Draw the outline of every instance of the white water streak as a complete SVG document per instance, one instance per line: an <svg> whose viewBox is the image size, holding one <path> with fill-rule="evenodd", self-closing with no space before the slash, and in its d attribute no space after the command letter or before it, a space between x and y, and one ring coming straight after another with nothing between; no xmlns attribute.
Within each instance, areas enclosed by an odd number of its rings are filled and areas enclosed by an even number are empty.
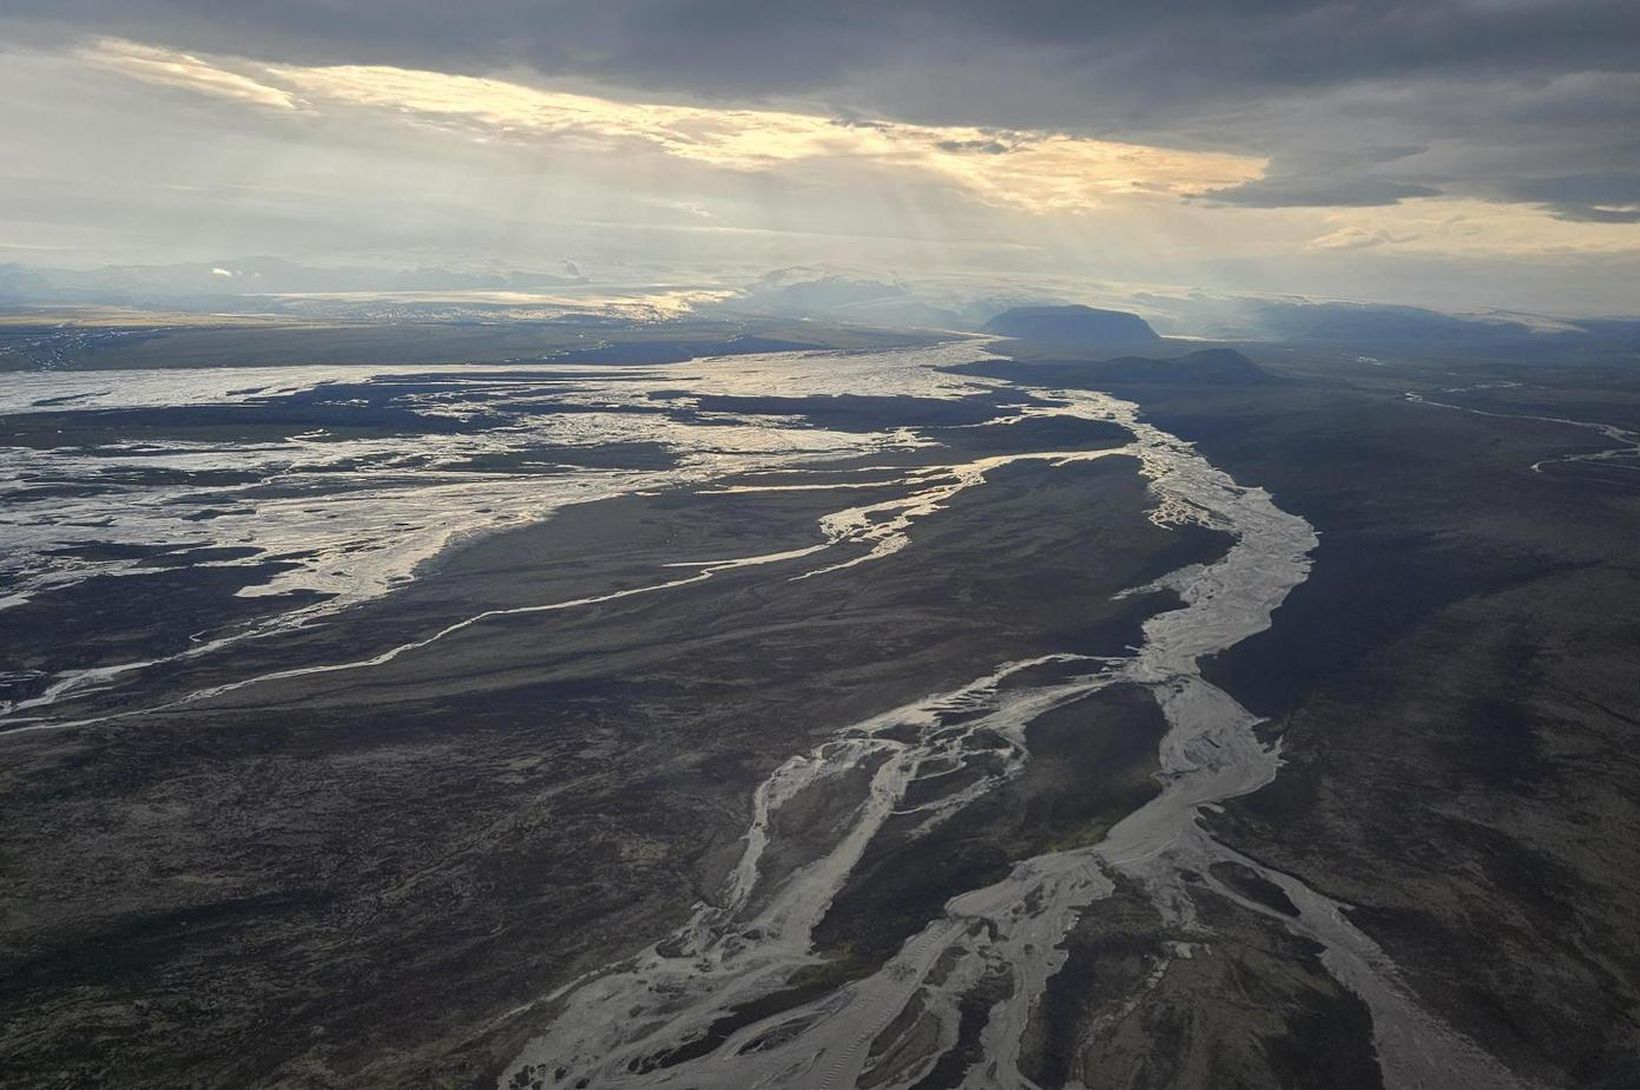
<svg viewBox="0 0 1640 1090"><path fill-rule="evenodd" d="M1614 462L1619 469L1640 470L1640 465L1617 463L1619 458L1640 458L1640 432L1604 423L1543 415L1490 411L1427 398L1415 392L1408 392L1403 395L1410 403L1453 410L1496 419L1510 419L1567 425L1596 433L1618 446L1599 451L1558 455L1540 459L1530 465L1531 472L1542 473L1545 466L1557 464ZM1520 387L1521 383L1502 382L1450 388L1442 392L1463 392L1476 389Z"/></svg>
<svg viewBox="0 0 1640 1090"><path fill-rule="evenodd" d="M1113 874L1140 880L1165 916L1183 927L1196 926L1184 872L1207 873L1214 861L1250 862L1211 839L1199 822L1199 808L1258 789L1276 776L1280 756L1253 733L1257 718L1200 676L1197 661L1267 627L1272 612L1305 576L1316 537L1306 522L1279 510L1264 491L1240 487L1184 443L1140 420L1135 406L1097 395L1060 393L1069 411L1125 424L1159 500L1153 518L1164 524L1192 521L1230 530L1237 540L1222 560L1173 572L1152 587L1176 591L1185 607L1151 617L1138 655L1052 685L1003 687L1041 663L1010 663L958 692L942 694L841 730L835 740L782 766L758 791L742 858L719 904L701 906L687 927L628 962L557 993L541 1007L551 1020L508 1069L500 1085L851 1087L863 1076L887 1088L910 1086L955 1044L959 1000L982 981L1006 985L982 1032L984 1059L967 1072L965 1087L1030 1087L1020 1067L1021 1042L1046 984L1063 963L1062 939L1080 916L1113 890ZM1009 740L1009 759L1000 773L975 784L929 816L933 823L1018 771L1025 758L1026 728L1041 713L1120 682L1141 683L1154 693L1170 727L1160 747L1162 792L1090 847L1042 855L1019 863L1004 881L956 897L880 971L765 1019L724 1022L739 1006L777 991L818 960L810 934L922 767L948 768L952 755L998 735ZM1286 925L1322 944L1326 967L1366 1001L1374 1016L1375 1040L1389 1085L1413 1087L1434 1064L1454 1087L1508 1086L1503 1068L1419 1009L1384 956L1332 904L1289 877L1258 869L1289 891L1301 914ZM774 810L795 792L876 761L869 795L830 852L792 874L769 897L756 898ZM856 534L886 513L881 543L899 542L908 521L948 500L945 483L918 496L845 512ZM901 1035L935 1029L923 1055L893 1071L882 1069L894 1049L871 1050L874 1041L915 996L925 1013Z"/></svg>

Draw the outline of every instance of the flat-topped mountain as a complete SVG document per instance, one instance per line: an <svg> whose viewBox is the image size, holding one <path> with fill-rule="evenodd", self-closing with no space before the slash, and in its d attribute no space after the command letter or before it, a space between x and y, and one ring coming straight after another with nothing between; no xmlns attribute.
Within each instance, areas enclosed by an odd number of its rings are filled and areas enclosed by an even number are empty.
<svg viewBox="0 0 1640 1090"><path fill-rule="evenodd" d="M1161 339L1145 320L1132 313L1098 309L1080 305L1012 308L998 315L984 325L983 332L1044 343L1101 347L1142 348L1161 344Z"/></svg>

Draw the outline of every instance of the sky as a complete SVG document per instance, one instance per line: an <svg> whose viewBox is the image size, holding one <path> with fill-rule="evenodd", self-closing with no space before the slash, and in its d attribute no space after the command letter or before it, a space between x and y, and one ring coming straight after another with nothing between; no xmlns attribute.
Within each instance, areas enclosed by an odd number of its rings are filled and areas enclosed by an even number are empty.
<svg viewBox="0 0 1640 1090"><path fill-rule="evenodd" d="M801 264L1057 284L1092 281L1575 314L1640 312L1640 12L1634 0L1421 0L1415 3L1190 2L634 0L3 0L0 18L0 261L54 267L194 261L258 254L305 262L576 269L683 282Z"/></svg>

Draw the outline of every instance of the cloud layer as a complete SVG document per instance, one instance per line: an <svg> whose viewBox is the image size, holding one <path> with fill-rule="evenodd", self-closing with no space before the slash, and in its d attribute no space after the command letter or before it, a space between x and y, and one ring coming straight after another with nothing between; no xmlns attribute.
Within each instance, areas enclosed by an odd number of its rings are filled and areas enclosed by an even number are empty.
<svg viewBox="0 0 1640 1090"><path fill-rule="evenodd" d="M1062 131L1124 142L1222 150L1276 161L1271 182L1219 196L1243 205L1382 204L1434 192L1538 203L1567 218L1624 222L1640 195L1640 6L1629 0L1216 0L1139 4L1053 0L913 0L899 4L773 0L567 0L549 5L512 0L460 5L424 0L382 0L366 6L304 0L272 4L202 0L13 0L10 8L38 34L106 33L222 53L275 57L300 66L361 65L485 75L506 67L709 104L805 97L922 125ZM1362 161L1355 152L1365 145L1417 148L1394 163Z"/></svg>
<svg viewBox="0 0 1640 1090"><path fill-rule="evenodd" d="M487 0L458 6L422 0L343 4L330 0L11 0L0 28L12 51L0 79L14 153L0 185L0 247L86 249L86 239L121 239L126 246L332 246L347 250L583 251L589 238L631 260L711 253L717 262L825 260L842 253L904 265L964 262L1188 281L1270 277L1275 288L1317 281L1399 285L1413 265L1504 284L1503 261L1603 291L1640 256L1640 12L1633 0L1424 0L1420 3L1274 0L1125 4L1041 0L796 3L789 0Z"/></svg>

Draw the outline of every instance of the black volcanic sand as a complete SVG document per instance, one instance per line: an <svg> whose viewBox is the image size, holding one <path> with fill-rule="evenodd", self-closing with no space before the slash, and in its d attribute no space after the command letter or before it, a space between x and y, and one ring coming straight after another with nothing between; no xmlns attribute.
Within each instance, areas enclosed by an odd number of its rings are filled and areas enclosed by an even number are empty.
<svg viewBox="0 0 1640 1090"><path fill-rule="evenodd" d="M237 597L241 588L259 586L300 565L293 559L234 566L195 567L201 562L244 558L243 551L218 548L153 548L141 563L145 570L119 575L94 576L74 584L36 594L23 603L0 610L0 660L17 673L9 682L0 679L0 699L35 697L58 672L130 663L187 649L196 633L226 630L230 624L280 614L327 599L328 595L307 591ZM110 546L98 555L129 551Z"/></svg>
<svg viewBox="0 0 1640 1090"><path fill-rule="evenodd" d="M1120 445L1130 438L1117 424L1043 416L1008 425L994 423L1036 399L1013 391L987 392L955 400L901 397L703 398L696 408L661 405L683 391L657 393L657 404L613 407L566 404L549 393L520 402L515 386L574 380L574 373L514 371L488 374L412 373L321 383L311 389L258 397L244 404L25 413L0 417L0 437L16 446L124 451L114 444L141 443L149 453L166 453L180 443L218 442L226 448L280 440L318 428L333 439L430 432L475 431L505 423L522 413L632 412L703 422L707 410L800 417L809 425L861 432L910 425L965 457L1043 450L1092 450ZM261 557L261 562L214 568L194 567L201 561L228 559L220 550L110 541L55 549L57 555L103 560L146 557L143 566L188 569L98 576L59 588L36 591L25 605L0 613L0 659L13 665L0 697L19 700L40 694L59 671L123 665L190 651L201 640L239 632L259 620L328 598L315 592L237 597L312 558L298 554ZM49 496L95 496L151 487L190 487L173 501L183 520L205 521L229 515L252 516L259 501L300 496L319 503L372 467L364 459L291 465L290 472L260 483L256 472L111 465L88 471L81 462L28 475L0 501L21 504ZM677 454L656 442L624 442L591 446L535 445L438 464L440 470L551 476L581 468L662 469L676 465ZM859 499L840 494L791 501L698 499L701 520L740 522L748 511L780 507L811 518ZM403 398L449 392L469 401L506 399L491 416L464 420L405 407ZM393 452L370 457L391 460L391 477L413 485L417 459ZM742 553L776 551L757 531L768 523L753 518ZM279 645L288 665L301 665L312 641L304 633L294 645ZM901 465L924 464L937 455L925 450L900 452L884 461ZM397 622L364 644L378 652L399 642ZM564 549L626 550L629 542L571 542ZM785 549L814 543L811 525L783 538ZM456 599L445 623L473 614L471 599ZM234 647L234 670L259 659ZM649 566L641 578L653 582L676 575ZM630 579L602 587L600 593L634 584ZM391 485L379 468L374 488ZM246 549L233 559L251 560L256 552ZM518 603L481 599L496 608ZM360 648L354 635L343 656Z"/></svg>
<svg viewBox="0 0 1640 1090"><path fill-rule="evenodd" d="M793 347L879 350L933 342L929 334L897 333L808 321L763 320L638 322L577 314L554 320L519 319L498 313L483 320L395 320L391 303L382 309L386 319L252 318L217 323L202 317L182 317L176 323L122 325L123 316L98 324L81 324L71 310L63 324L0 325L0 370L102 370L282 366L313 364L415 366L449 363L566 363L652 365L703 356L756 353Z"/></svg>
<svg viewBox="0 0 1640 1090"><path fill-rule="evenodd" d="M505 1013L579 973L666 934L733 859L753 785L781 760L846 723L1046 649L1118 653L1161 599L1109 601L1109 593L1223 549L1219 536L1154 528L1130 458L1059 467L1024 463L916 525L906 552L826 578L789 582L804 560L562 613L527 615L479 625L380 668L259 685L202 705L98 727L0 738L5 747L0 1034L6 1084L481 1086L537 1024ZM1530 473L1535 460L1605 446L1587 431L1408 404L1402 392L1523 377L1520 369L1477 362L1385 361L1247 348L1272 379L1247 387L1146 382L1113 385L1244 483L1264 486L1323 531L1312 573L1262 633L1206 664L1207 676L1271 719L1287 762L1274 784L1210 818L1229 844L1345 902L1429 1007L1514 1067L1552 1086L1629 1084L1640 1060L1640 773L1632 741L1640 725L1640 492L1622 474ZM1083 916L1022 1058L1043 1084L1376 1086L1365 1011L1280 924L1288 908L1249 871L1221 866L1199 888L1202 932L1172 930L1129 885ZM817 514L897 493L882 491L638 497L569 509L550 522L458 549L423 582L333 624L153 680L152 697L265 669L360 658L479 610L599 594L690 572L663 566L810 545ZM921 859L886 835L821 927L833 959L809 985L827 988L880 960L955 888L993 876L1009 855L1088 841L1150 790L1159 718L1143 692L1116 688L1033 726L1038 759ZM1462 394L1478 407L1605 405L1599 418L1625 423L1640 383L1618 370L1533 370L1534 391ZM1012 440L1006 429L929 420L926 430L979 453ZM965 1000L964 1039L940 1083L970 1056L994 979ZM967 769L915 788L926 796L958 787ZM872 461L916 465L917 452Z"/></svg>
<svg viewBox="0 0 1640 1090"><path fill-rule="evenodd" d="M614 412L685 417L692 414L662 405L566 402L561 395L577 392L557 370L544 370L535 376L483 373L450 376L380 376L358 382L324 381L304 390L250 397L235 403L34 411L0 415L0 443L28 449L83 448L91 454L127 454L133 443L150 452L167 452L178 444L221 444L224 449L310 436L322 441L401 436L471 434L492 430L523 417ZM214 473L225 483L238 483L241 474L111 466L106 472L132 474L153 482L206 483ZM462 416L440 411L443 399L453 399L464 407ZM474 405L487 407L485 412L472 411ZM617 448L652 444L615 444Z"/></svg>
<svg viewBox="0 0 1640 1090"><path fill-rule="evenodd" d="M1041 461L1010 466L915 525L905 552L827 576L789 581L816 559L724 573L707 582L565 611L514 616L478 624L380 667L265 683L189 707L84 728L8 735L0 786L5 816L0 1042L9 1084L481 1086L539 1025L517 1005L666 934L722 876L748 819L752 787L782 760L855 720L987 673L1000 662L1057 650L1120 655L1167 596L1111 601L1112 593L1222 552L1223 534L1158 528L1143 516L1150 501L1131 457L1052 467ZM715 560L813 544L818 513L868 501L875 491L632 497L568 509L544 524L483 539L455 552L412 587L311 632L243 645L233 657L153 679L152 697L261 670L358 658L482 609L559 601L687 575L667 562ZM1069 841L1091 836L1146 790L1157 715L1134 693L1111 694L1093 738L1041 725L1040 801L1021 794L975 830L976 837L1013 837L1024 851L1046 830ZM889 928L903 932L932 903L927 895ZM827 931L846 945L846 905ZM888 941L861 921L862 948ZM1075 789L1082 775L1107 785L1089 796Z"/></svg>
<svg viewBox="0 0 1640 1090"><path fill-rule="evenodd" d="M1275 614L1273 627L1206 664L1206 675L1272 721L1287 763L1274 783L1212 819L1228 843L1355 907L1351 918L1388 951L1427 1006L1524 1074L1553 1086L1631 1086L1640 1054L1640 766L1633 758L1640 704L1640 474L1531 473L1536 460L1611 446L1597 435L1564 425L1492 418L1406 402L1405 390L1498 412L1554 409L1563 416L1600 403L1587 418L1640 427L1640 383L1627 371L1386 360L1382 367L1282 350L1249 351L1282 381L1248 389L1112 384L1160 426L1189 439L1242 483L1263 485L1322 532L1311 575ZM1442 393L1443 388L1504 380L1530 381L1531 389Z"/></svg>
<svg viewBox="0 0 1640 1090"><path fill-rule="evenodd" d="M1191 388L1263 384L1276 381L1273 376L1234 349L1212 348L1183 353L1173 352L1160 359L1137 356L1121 356L1090 361L984 360L945 368L948 372L1002 378L1017 383L1055 388L1108 389L1118 384L1164 385L1185 385Z"/></svg>
<svg viewBox="0 0 1640 1090"><path fill-rule="evenodd" d="M939 446L887 451L833 463L850 489L782 494L667 493L625 497L584 509L540 545L502 532L495 547L481 541L438 563L452 578L416 584L396 595L389 623L335 628L323 621L270 641L236 642L223 651L145 670L142 691L132 695L123 688L52 709L55 719L84 718L108 709L158 705L167 691L184 691L319 662L344 662L369 657L484 611L616 593L686 578L700 569L681 565L799 549L818 544L817 520L830 511L905 495L911 486L891 483L904 469L969 458L1044 450L1080 451L1116 448L1132 438L1116 423L1041 416L1009 424L994 423L1035 398L1002 390L951 402L903 397L787 398L759 409L862 432L885 426L897 412L922 425L918 431ZM284 555L228 568L189 568L206 550L109 543L87 547L88 559L148 555L141 563L181 570L100 577L35 595L25 606L0 616L0 644L27 670L9 681L13 697L37 696L55 671L159 659L194 647L198 639L234 633L256 619L324 599L313 593L235 597L240 588L261 585L302 558ZM343 402L393 400L397 388L435 385L439 376L398 376L363 384L333 384L324 388ZM641 463L650 449L668 465L674 456L651 443L621 443L567 452L580 465ZM558 456L553 448L533 448L481 460L470 468L518 472L520 460ZM720 486L816 483L813 475L764 473L719 481ZM278 482L220 497L225 504L283 494L289 490ZM211 491L185 497L206 517L244 507L210 508ZM328 487L321 475L299 487L320 503ZM529 596L521 601L511 577L529 568ZM832 563L864 550L829 554ZM860 490L858 486L883 481L883 488Z"/></svg>
<svg viewBox="0 0 1640 1090"><path fill-rule="evenodd" d="M1200 927L1186 929L1163 921L1144 889L1123 878L1114 893L1084 914L1065 940L1066 964L1050 981L1027 1034L1021 1071L1042 1086L1214 1087L1265 1086L1378 1090L1382 1085L1371 1041L1371 1019L1365 1004L1335 982L1317 960L1318 949L1269 919L1201 886L1194 894Z"/></svg>
<svg viewBox="0 0 1640 1090"><path fill-rule="evenodd" d="M1039 854L1098 843L1109 827L1159 793L1157 749L1167 726L1147 689L1125 685L1100 691L1038 717L1026 730L1031 758L1019 776L959 812L925 836L910 840L892 821L870 847L814 936L821 949L847 948L850 957L872 971L940 913L944 902L961 893L989 885L1006 876L1012 862ZM965 783L961 773L913 781L907 802L923 802L949 794Z"/></svg>

